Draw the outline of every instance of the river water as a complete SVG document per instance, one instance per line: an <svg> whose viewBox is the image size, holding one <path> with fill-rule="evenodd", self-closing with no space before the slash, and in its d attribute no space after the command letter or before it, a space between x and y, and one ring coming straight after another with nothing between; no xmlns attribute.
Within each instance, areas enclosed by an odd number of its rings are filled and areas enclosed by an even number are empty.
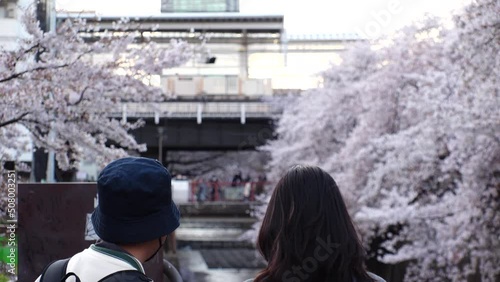
<svg viewBox="0 0 500 282"><path fill-rule="evenodd" d="M179 248L174 256L171 252L167 257L170 260L176 260L178 265L178 269L185 282L242 282L248 279L254 278L264 265L264 262L258 253L250 248L250 244L242 242L239 238L252 224L255 220L247 218L215 218L183 218L181 225L176 231L176 236Z"/></svg>

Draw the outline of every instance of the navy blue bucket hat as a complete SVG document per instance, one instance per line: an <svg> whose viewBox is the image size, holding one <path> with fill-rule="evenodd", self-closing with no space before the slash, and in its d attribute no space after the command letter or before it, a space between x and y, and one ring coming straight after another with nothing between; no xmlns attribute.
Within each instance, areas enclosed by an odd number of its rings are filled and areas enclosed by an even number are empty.
<svg viewBox="0 0 500 282"><path fill-rule="evenodd" d="M145 242L159 238L172 232L179 226L180 213L172 199L171 176L167 169L159 162L153 159L133 157L127 157L112 162L105 167L100 174L97 181L98 205L94 211L91 218L96 233L102 240L113 243L126 244Z"/></svg>

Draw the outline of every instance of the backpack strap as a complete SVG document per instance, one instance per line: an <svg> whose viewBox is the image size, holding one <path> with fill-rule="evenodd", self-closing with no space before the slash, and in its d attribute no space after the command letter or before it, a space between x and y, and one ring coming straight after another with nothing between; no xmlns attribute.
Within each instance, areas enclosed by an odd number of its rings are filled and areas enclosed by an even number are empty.
<svg viewBox="0 0 500 282"><path fill-rule="evenodd" d="M99 282L122 282L126 281L141 282L152 282L154 281L146 276L146 275L139 271L135 270L122 270L124 271L119 271L111 274L105 277L98 281Z"/></svg>
<svg viewBox="0 0 500 282"><path fill-rule="evenodd" d="M40 282L59 282L62 280L61 279L65 278L67 266L70 259L71 258L67 258L67 259L58 260L53 262L46 266L44 270L41 275Z"/></svg>
<svg viewBox="0 0 500 282"><path fill-rule="evenodd" d="M74 276L76 281L77 282L81 282L81 281L77 275L75 273L71 272L69 273L68 273L59 281L62 282L63 282L67 280L67 278L72 277L70 276Z"/></svg>

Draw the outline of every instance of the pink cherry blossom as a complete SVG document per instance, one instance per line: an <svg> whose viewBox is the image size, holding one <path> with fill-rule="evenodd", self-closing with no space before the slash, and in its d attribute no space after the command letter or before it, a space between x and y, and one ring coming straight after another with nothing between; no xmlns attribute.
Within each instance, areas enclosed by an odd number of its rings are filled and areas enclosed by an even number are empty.
<svg viewBox="0 0 500 282"><path fill-rule="evenodd" d="M365 243L383 235L386 239L376 252L379 260L387 263L412 262L407 269L405 281L466 281L469 275L479 275L483 281L496 281L500 274L500 194L500 2L492 0L477 0L454 18L455 26L447 29L438 19L430 19L403 29L393 36L356 46L346 53L341 64L324 72L324 87L314 90L296 99L287 106L277 128L278 138L263 148L271 154L270 179L276 179L290 166L298 163L319 165L331 173L337 181ZM388 232L389 228L399 226L396 232ZM265 211L258 209L255 214L260 215Z"/></svg>

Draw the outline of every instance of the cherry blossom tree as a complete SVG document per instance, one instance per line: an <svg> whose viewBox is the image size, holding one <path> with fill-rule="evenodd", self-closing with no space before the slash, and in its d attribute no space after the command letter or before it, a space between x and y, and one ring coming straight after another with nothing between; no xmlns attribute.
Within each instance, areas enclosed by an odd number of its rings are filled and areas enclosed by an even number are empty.
<svg viewBox="0 0 500 282"><path fill-rule="evenodd" d="M307 163L321 166L333 175L340 187L367 246L375 238L384 240L370 251L371 255L386 263L411 262L406 272L406 281L465 281L473 276L484 281L496 281L500 276L500 244L498 237L500 230L500 110L500 2L492 0L476 0L454 19L454 27L448 30L435 18L406 28L391 37L353 47L345 56L341 65L332 67L324 73L324 87L310 92L294 101L285 111L278 125L278 139L271 142L264 148L271 153L270 175L274 180L288 167L297 163Z"/></svg>
<svg viewBox="0 0 500 282"><path fill-rule="evenodd" d="M130 101L141 102L155 102L167 99L160 88L151 83L155 75L161 75L163 69L177 66L187 61L192 55L193 47L182 41L173 41L166 45L160 45L150 41L136 41L137 35L133 30L127 30L129 24L125 21L116 24L118 31L101 33L91 42L86 42L81 34L94 32L96 27L88 26L83 20L67 21L58 28L57 32L43 33L40 29L33 10L28 9L22 19L28 35L20 41L17 50L0 50L0 159L5 160L14 157L11 152L21 152L27 144L21 140L32 140L36 147L54 150L59 166L64 169L74 166L83 158L90 159L101 164L120 156L126 155L128 150L146 150L145 146L137 143L128 131L142 125L141 122L131 123L110 117L110 112L120 112L122 102ZM29 138L18 138L27 132Z"/></svg>

